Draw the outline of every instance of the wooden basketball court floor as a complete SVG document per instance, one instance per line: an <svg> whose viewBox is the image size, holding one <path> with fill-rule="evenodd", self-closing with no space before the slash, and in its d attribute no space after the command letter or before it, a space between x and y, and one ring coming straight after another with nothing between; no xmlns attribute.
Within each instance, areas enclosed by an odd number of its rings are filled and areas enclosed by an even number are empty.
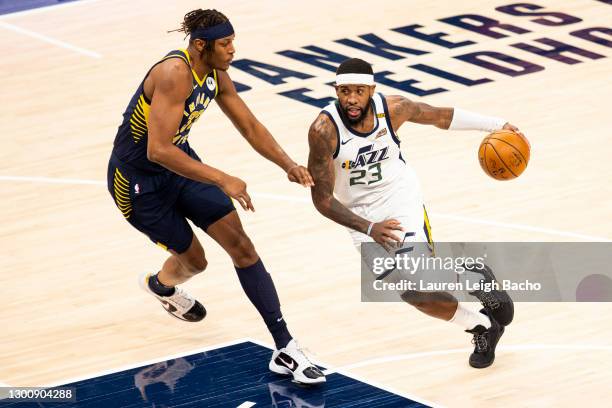
<svg viewBox="0 0 612 408"><path fill-rule="evenodd" d="M209 314L202 324L186 324L169 318L154 300L137 288L137 274L158 268L167 255L124 222L105 189L106 166L115 132L126 104L149 66L170 50L184 46L182 35L165 31L178 28L184 14L191 9L213 7L225 12L236 29L237 59L250 59L310 74L308 79L289 78L278 86L232 67L231 78L252 88L241 96L289 153L302 164L307 158L307 130L319 108L278 94L295 88L308 87L313 97L332 96L333 73L276 53L312 45L369 60L377 71L390 70L396 82L416 78L423 89L442 87L449 90L422 98L426 103L458 107L504 117L521 128L532 143L532 163L518 180L497 183L481 172L475 155L483 133L446 131L411 124L401 128L402 150L420 176L436 241L603 241L612 239L612 150L609 102L612 93L610 47L568 34L587 27L609 27L612 8L608 1L582 0L528 2L583 19L571 25L552 26L535 23L533 16L513 16L494 9L512 2L482 0L466 2L393 1L303 2L98 0L0 16L1 83L0 138L0 282L3 312L0 317L0 382L20 386L47 384L245 337L272 343L263 323L242 292L229 258L200 230L210 267L184 286L206 304ZM253 152L216 106L211 106L191 131L190 143L208 163L246 180L257 212L239 212L245 227L274 278L291 331L316 359L364 378L445 406L609 406L612 359L612 306L608 303L517 303L516 316L500 344L495 365L480 371L468 367L469 337L459 327L429 318L401 303L360 303L359 259L344 228L325 219L314 210L307 190L287 182L282 172ZM460 61L453 56L483 50L503 52L545 67L541 72L513 77ZM390 42L430 52L392 61L333 41L372 32ZM438 21L458 14L481 14L531 31L496 39ZM534 41L546 36L604 56L596 59L572 55L582 63L568 64L510 46L518 41L546 47ZM453 41L472 40L475 44L452 50L390 30L417 23L425 33L446 32ZM489 83L471 87L406 68L419 62L474 79L488 77ZM380 84L378 91L420 98Z"/></svg>

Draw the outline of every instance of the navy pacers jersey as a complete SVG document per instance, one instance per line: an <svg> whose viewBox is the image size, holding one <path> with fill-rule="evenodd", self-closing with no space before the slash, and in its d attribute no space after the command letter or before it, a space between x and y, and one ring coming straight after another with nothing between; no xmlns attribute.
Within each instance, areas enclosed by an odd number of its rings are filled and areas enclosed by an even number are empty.
<svg viewBox="0 0 612 408"><path fill-rule="evenodd" d="M149 110L151 102L144 94L144 78L140 85L130 101L123 115L123 121L118 130L114 143L113 153L122 162L131 167L142 171L158 173L168 171L163 167L148 160L147 155ZM189 147L188 136L191 127L198 119L218 93L218 79L216 70L200 79L192 69L193 88L191 93L185 102L183 115L178 129L171 142L191 156L197 157ZM185 49L170 51L166 56L151 68L145 77L146 78L155 65L170 58L180 58L190 67L190 56Z"/></svg>

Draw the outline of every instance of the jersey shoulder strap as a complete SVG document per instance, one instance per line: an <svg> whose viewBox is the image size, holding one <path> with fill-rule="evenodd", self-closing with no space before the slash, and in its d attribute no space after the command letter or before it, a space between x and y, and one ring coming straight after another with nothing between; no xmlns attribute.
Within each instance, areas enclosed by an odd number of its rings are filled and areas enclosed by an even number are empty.
<svg viewBox="0 0 612 408"><path fill-rule="evenodd" d="M375 94L371 97L374 103L376 114L377 119L379 120L383 118L386 118L387 114L385 107L386 104L384 95L380 93L373 93Z"/></svg>
<svg viewBox="0 0 612 408"><path fill-rule="evenodd" d="M153 69L162 62L172 58L178 58L182 60L186 63L191 71L190 61L189 63L189 57L186 50L173 50L168 53L161 59L154 64L154 65L150 67L145 76L141 84L141 88L143 86L145 81ZM150 104L151 102L148 97L145 96L143 90L143 95L147 103Z"/></svg>
<svg viewBox="0 0 612 408"><path fill-rule="evenodd" d="M400 144L400 141L395 132L392 123L390 113L385 96L381 93L376 93L373 97L376 107L377 114L377 118L384 121L395 143Z"/></svg>
<svg viewBox="0 0 612 408"><path fill-rule="evenodd" d="M333 159L336 159L339 153L341 143L341 139L339 125L342 126L342 122L338 112L337 106L337 102L333 101L328 105L320 112L326 115L331 121L334 127L336 134L336 148L332 156Z"/></svg>
<svg viewBox="0 0 612 408"><path fill-rule="evenodd" d="M186 50L181 49L179 50L173 50L171 51L162 58L158 63L159 63L171 58L179 58L185 62L189 67L190 65L189 57L186 51Z"/></svg>

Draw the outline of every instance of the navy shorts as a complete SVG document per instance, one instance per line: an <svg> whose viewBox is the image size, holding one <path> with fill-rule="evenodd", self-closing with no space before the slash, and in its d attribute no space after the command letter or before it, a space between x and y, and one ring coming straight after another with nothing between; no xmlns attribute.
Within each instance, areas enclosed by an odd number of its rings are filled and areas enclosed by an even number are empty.
<svg viewBox="0 0 612 408"><path fill-rule="evenodd" d="M179 253L185 252L192 242L193 232L187 220L191 220L197 226L205 230L211 225L235 209L231 199L216 185L198 182L170 172L158 173L144 173L124 164L113 153L109 161L107 179L108 189L115 203L127 221L138 230L146 235L155 243L165 249L169 249ZM199 160L194 152L193 157Z"/></svg>

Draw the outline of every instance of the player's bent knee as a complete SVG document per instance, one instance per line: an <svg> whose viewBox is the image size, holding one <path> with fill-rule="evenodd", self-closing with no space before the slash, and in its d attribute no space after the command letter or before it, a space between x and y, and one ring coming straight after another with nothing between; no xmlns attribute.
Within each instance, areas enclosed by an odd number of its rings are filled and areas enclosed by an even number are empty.
<svg viewBox="0 0 612 408"><path fill-rule="evenodd" d="M249 266L256 262L259 258L251 241L246 235L242 235L241 237L237 239L233 246L228 251L234 262L237 266L244 267Z"/></svg>

